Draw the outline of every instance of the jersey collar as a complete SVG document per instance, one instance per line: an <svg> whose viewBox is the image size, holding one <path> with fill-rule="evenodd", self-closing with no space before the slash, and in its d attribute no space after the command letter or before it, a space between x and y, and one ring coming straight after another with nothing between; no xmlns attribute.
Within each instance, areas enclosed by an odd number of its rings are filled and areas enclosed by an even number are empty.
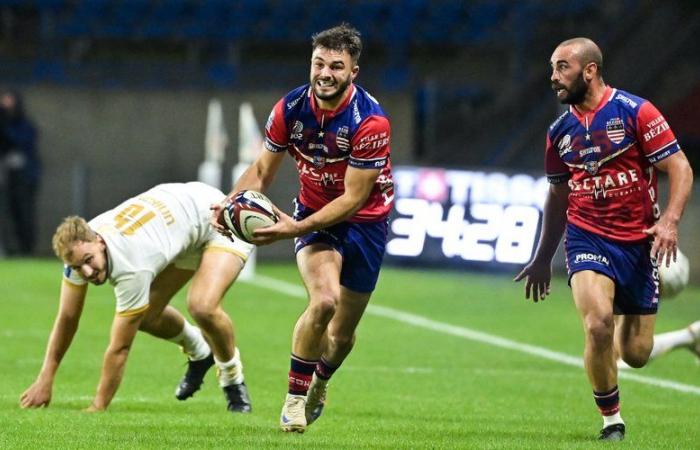
<svg viewBox="0 0 700 450"><path fill-rule="evenodd" d="M570 105L569 109L572 114L580 121L584 121L586 117L594 117L596 113L602 109L612 99L614 95L616 90L609 86L606 86L602 97L599 103L594 110L584 113L579 112L574 106L575 105Z"/></svg>
<svg viewBox="0 0 700 450"><path fill-rule="evenodd" d="M350 92L342 103L334 110L326 110L319 108L315 97L313 94L313 86L309 86L308 96L309 94L311 108L317 120L321 123L321 118L324 117L326 121L332 119L344 111L348 106L356 94L356 89L354 83L351 83L349 87Z"/></svg>

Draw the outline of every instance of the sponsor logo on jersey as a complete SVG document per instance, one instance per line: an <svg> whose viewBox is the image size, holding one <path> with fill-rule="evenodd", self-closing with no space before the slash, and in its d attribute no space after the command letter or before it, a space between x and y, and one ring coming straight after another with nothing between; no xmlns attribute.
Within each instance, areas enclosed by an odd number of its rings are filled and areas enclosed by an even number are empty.
<svg viewBox="0 0 700 450"><path fill-rule="evenodd" d="M302 132L304 127L302 122L297 120L294 124L292 128L292 132L290 135L290 139L302 140L303 136Z"/></svg>
<svg viewBox="0 0 700 450"><path fill-rule="evenodd" d="M389 137L387 132L382 132L366 136L360 139L359 144L355 147L359 150L371 149L374 150L382 147L388 145L389 141Z"/></svg>
<svg viewBox="0 0 700 450"><path fill-rule="evenodd" d="M550 131L554 129L562 120L569 112L570 111L566 111L560 115L550 126L549 129Z"/></svg>
<svg viewBox="0 0 700 450"><path fill-rule="evenodd" d="M327 169L327 171L319 173L316 168L306 164L303 160L297 161L297 166L300 176L309 181L318 184L322 184L326 186L338 183L342 183L344 180L343 174L331 172Z"/></svg>
<svg viewBox="0 0 700 450"><path fill-rule="evenodd" d="M667 122L663 116L659 116L647 124L646 125L648 130L643 135L645 143L649 141L655 137L658 136L666 131L670 128Z"/></svg>
<svg viewBox="0 0 700 450"><path fill-rule="evenodd" d="M376 183L380 186L379 187L385 206L390 204L394 198L394 186L393 181L390 177L383 173L377 177Z"/></svg>
<svg viewBox="0 0 700 450"><path fill-rule="evenodd" d="M618 144L622 142L625 136L624 124L621 118L617 117L611 119L606 122L606 132L609 140L616 144Z"/></svg>
<svg viewBox="0 0 700 450"><path fill-rule="evenodd" d="M588 147L584 149L579 151L579 156L582 157L586 156L590 154L594 154L601 153L602 150L601 150L600 146L594 146L592 147Z"/></svg>
<svg viewBox="0 0 700 450"><path fill-rule="evenodd" d="M284 149L279 147L274 144L268 139L266 138L264 141L264 146L267 150L272 152L275 153L283 151Z"/></svg>
<svg viewBox="0 0 700 450"><path fill-rule="evenodd" d="M621 94L619 94L614 98L636 109L638 105L637 102L634 101L628 97Z"/></svg>
<svg viewBox="0 0 700 450"><path fill-rule="evenodd" d="M337 181L336 174L328 172L324 172L321 176L321 183L325 186L331 185L336 183L335 182Z"/></svg>
<svg viewBox="0 0 700 450"><path fill-rule="evenodd" d="M648 157L649 163L653 164L664 159L674 152L675 150L675 146L674 148L670 148L665 150L650 157Z"/></svg>
<svg viewBox="0 0 700 450"><path fill-rule="evenodd" d="M314 151L320 150L320 151L324 153L328 153L328 147L321 143L309 143L308 145L308 149Z"/></svg>
<svg viewBox="0 0 700 450"><path fill-rule="evenodd" d="M302 94L302 95L291 101L286 104L287 109L291 109L303 98L304 94Z"/></svg>
<svg viewBox="0 0 700 450"><path fill-rule="evenodd" d="M587 262L591 262L601 264L609 267L609 262L606 256L590 253L581 253L576 255L573 264L577 264Z"/></svg>
<svg viewBox="0 0 700 450"><path fill-rule="evenodd" d="M568 183L571 191L575 193L580 192L586 192L590 193L596 198L602 197L606 199L608 191L619 191L618 194L624 194L632 192L630 184L635 183L639 180L637 171L633 169L629 169L626 171L622 171L612 174L588 177L580 180L569 179Z"/></svg>
<svg viewBox="0 0 700 450"><path fill-rule="evenodd" d="M353 118L356 124L359 124L361 121L361 117L357 100L356 99L353 103Z"/></svg>
<svg viewBox="0 0 700 450"><path fill-rule="evenodd" d="M268 117L265 128L268 131L266 132L270 132L271 130L272 125L274 121L275 115L275 110L273 109Z"/></svg>
<svg viewBox="0 0 700 450"><path fill-rule="evenodd" d="M571 144L571 137L568 133L559 141L558 146L560 150L558 151L560 157L561 157L568 153L572 151Z"/></svg>

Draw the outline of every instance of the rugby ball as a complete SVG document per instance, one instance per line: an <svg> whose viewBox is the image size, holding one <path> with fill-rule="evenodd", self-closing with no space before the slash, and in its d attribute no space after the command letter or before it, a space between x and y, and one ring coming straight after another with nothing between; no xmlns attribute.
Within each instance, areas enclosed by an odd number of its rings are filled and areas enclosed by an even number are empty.
<svg viewBox="0 0 700 450"><path fill-rule="evenodd" d="M668 299L676 296L687 286L689 279L689 259L679 250L677 250L676 262L672 260L669 267L666 266L665 260L659 263L659 274L662 299Z"/></svg>
<svg viewBox="0 0 700 450"><path fill-rule="evenodd" d="M222 213L222 225L232 232L234 236L251 244L253 233L256 229L270 226L274 224L278 221L278 217L274 212L272 203L266 196L259 192L250 190L244 190L236 193L227 201Z"/></svg>

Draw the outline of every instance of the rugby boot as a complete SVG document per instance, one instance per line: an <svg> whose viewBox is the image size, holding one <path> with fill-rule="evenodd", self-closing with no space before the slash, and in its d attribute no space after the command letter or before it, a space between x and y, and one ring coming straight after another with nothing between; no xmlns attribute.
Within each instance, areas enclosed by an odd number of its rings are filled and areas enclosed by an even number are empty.
<svg viewBox="0 0 700 450"><path fill-rule="evenodd" d="M623 441L625 434L625 425L622 423L617 423L603 428L600 433L599 440L610 441Z"/></svg>
<svg viewBox="0 0 700 450"><path fill-rule="evenodd" d="M315 372L309 387L305 409L305 415L307 423L307 426L310 425L319 418L323 411L326 399L328 384L328 380L324 380L317 377Z"/></svg>
<svg viewBox="0 0 700 450"><path fill-rule="evenodd" d="M175 396L178 400L185 400L194 395L194 393L200 389L205 375L209 369L214 365L214 358L212 352L205 359L194 361L188 359L188 368L184 376L176 389Z"/></svg>
<svg viewBox="0 0 700 450"><path fill-rule="evenodd" d="M305 414L306 396L304 395L297 395L287 394L285 402L283 406L280 418L280 426L283 431L288 432L293 432L304 433L307 425Z"/></svg>
<svg viewBox="0 0 700 450"><path fill-rule="evenodd" d="M251 413L252 408L247 388L244 382L237 384L233 384L222 387L224 395L227 400L227 410L231 412L246 413Z"/></svg>

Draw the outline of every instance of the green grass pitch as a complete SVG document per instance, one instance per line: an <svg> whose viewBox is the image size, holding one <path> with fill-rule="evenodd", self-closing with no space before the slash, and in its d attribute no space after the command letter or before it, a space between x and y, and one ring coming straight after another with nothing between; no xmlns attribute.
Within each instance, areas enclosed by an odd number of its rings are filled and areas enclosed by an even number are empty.
<svg viewBox="0 0 700 450"><path fill-rule="evenodd" d="M57 309L61 266L54 260L0 260L1 299L0 304L0 448L329 448L555 448L590 449L599 444L594 440L601 424L583 369L515 350L501 347L382 316L370 309L359 326L356 348L332 380L326 412L304 435L278 432L279 413L286 389L292 326L306 304L302 298L272 289L269 282L237 283L228 294L224 306L235 322L253 406L252 415L228 414L212 370L202 390L186 402L177 402L173 390L184 372L184 357L173 344L139 333L130 355L123 383L107 413L89 414L82 412L94 395L114 307L111 287L91 287L78 334L59 371L49 409L23 410L18 407L19 394L33 381L41 365L47 339ZM521 284L514 284L508 277L456 272L426 272L385 268L371 303L457 327L462 327L576 357L582 355L582 331L564 279L554 280L552 297L537 305L524 301ZM628 425L627 440L617 445L631 449L700 448L700 368L688 351L678 350L635 373L648 377L695 386L697 393L681 392L628 379L621 380L622 413ZM662 305L656 328L659 332L680 328L700 317L700 289L690 287L679 298ZM261 265L259 274L301 286L294 265ZM172 302L184 312L184 292Z"/></svg>

